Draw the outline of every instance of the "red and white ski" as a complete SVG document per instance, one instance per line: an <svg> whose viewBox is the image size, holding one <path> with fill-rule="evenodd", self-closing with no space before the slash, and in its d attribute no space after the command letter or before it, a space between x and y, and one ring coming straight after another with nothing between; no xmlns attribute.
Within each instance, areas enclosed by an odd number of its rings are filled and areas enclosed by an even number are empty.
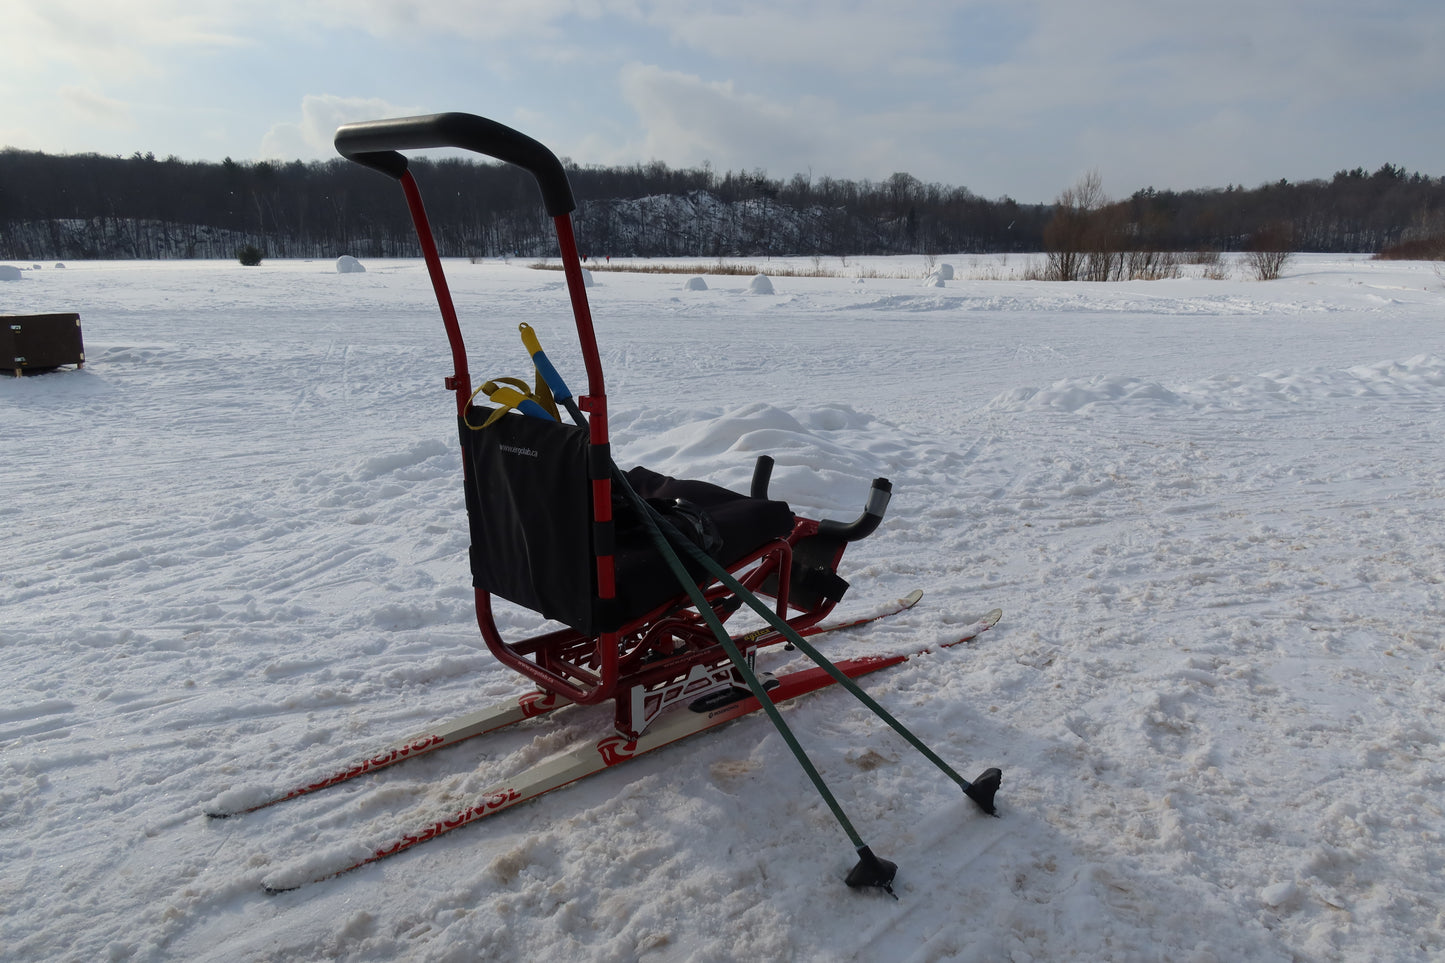
<svg viewBox="0 0 1445 963"><path fill-rule="evenodd" d="M441 723L426 731L404 739L346 768L298 785L283 793L273 794L267 791L232 790L220 795L206 808L206 815L215 818L227 818L242 815L328 788L401 762L471 738L514 725L526 719L542 716L571 703L564 698L541 691L532 691L485 708Z"/></svg>
<svg viewBox="0 0 1445 963"><path fill-rule="evenodd" d="M697 709L677 711L663 718L635 740L612 733L552 757L478 794L469 806L402 835L372 850L367 856L319 873L309 864L294 871L279 870L262 883L268 893L283 892L346 873L410 849L429 840L645 754L760 710L762 704L751 694L719 706L714 699L703 699ZM774 704L786 702L833 684L837 681L822 668L808 668L779 676L768 694ZM855 678L897 665L933 649L922 649L912 653L862 657L834 663L845 676ZM958 638L935 648L946 648L966 643L996 625L1003 613L996 609L963 631Z"/></svg>
<svg viewBox="0 0 1445 963"><path fill-rule="evenodd" d="M344 768L307 781L281 793L264 790L230 790L213 799L205 813L212 818L235 817L316 792L380 770L407 759L432 752L468 739L511 726L528 719L545 715L572 703L567 699L541 691L532 691L480 710L439 723L428 730L405 738ZM846 622L812 626L799 632L803 637L812 637L862 626L896 615L915 606L923 596L922 590L914 590L881 611ZM784 641L783 635L770 627L737 637L734 641L745 647L763 647Z"/></svg>

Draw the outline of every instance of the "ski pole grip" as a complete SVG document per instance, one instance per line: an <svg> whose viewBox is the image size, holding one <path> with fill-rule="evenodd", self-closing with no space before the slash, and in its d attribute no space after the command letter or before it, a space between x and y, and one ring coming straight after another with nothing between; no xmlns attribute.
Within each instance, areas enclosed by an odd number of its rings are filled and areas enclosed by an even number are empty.
<svg viewBox="0 0 1445 963"><path fill-rule="evenodd" d="M334 141L337 150L344 157L398 179L407 171L407 160L399 151L448 147L467 149L518 166L533 174L541 190L547 211L553 217L565 216L577 207L564 169L554 153L539 142L495 121L467 113L449 112L353 123L338 128Z"/></svg>
<svg viewBox="0 0 1445 963"><path fill-rule="evenodd" d="M519 328L524 346L533 361L536 368L557 401L564 402L572 398L572 394L562 378L545 354L533 329L527 323L521 323Z"/></svg>

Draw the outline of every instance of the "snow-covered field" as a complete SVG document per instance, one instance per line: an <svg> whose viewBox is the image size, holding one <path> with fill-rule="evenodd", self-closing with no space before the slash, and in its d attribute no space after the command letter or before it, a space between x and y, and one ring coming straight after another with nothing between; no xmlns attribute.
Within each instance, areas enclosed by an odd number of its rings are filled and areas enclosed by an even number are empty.
<svg viewBox="0 0 1445 963"><path fill-rule="evenodd" d="M574 709L240 819L208 821L202 808L227 790L283 786L525 687L486 654L473 619L446 343L419 263L368 261L366 274L337 274L332 262L70 263L0 285L0 312L80 311L90 360L83 370L0 382L0 850L0 957L9 960L865 960L1428 960L1445 956L1445 631L1445 285L1430 264L1298 255L1279 282L1195 279L1100 285L969 279L1018 267L960 256L946 288L923 287L921 260L848 264L914 272L913 279L774 279L775 296L750 295L746 278L708 277L708 291L684 290L685 276L598 274L590 292L607 373L618 461L744 486L759 451L778 458L773 489L803 513L853 517L873 475L894 480L889 520L843 561L853 588L838 613L863 612L919 586L924 603L890 623L828 640L836 656L938 643L989 607L1007 614L981 641L870 677L867 688L967 774L1002 767L1001 819L990 819L843 693L828 690L787 713L865 838L898 866L898 901L843 886L853 852L765 719L757 715L366 869L275 897L260 888L272 875L448 813L497 777L605 728L608 711ZM561 369L582 381L560 276L519 265L450 263L477 376L526 373L516 323L532 323ZM519 634L533 618L506 609L503 628Z"/></svg>

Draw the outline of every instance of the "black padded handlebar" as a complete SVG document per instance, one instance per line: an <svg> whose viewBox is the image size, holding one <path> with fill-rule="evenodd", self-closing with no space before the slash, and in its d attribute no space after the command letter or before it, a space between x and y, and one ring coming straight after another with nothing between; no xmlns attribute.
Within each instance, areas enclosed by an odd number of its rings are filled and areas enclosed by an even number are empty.
<svg viewBox="0 0 1445 963"><path fill-rule="evenodd" d="M334 143L341 156L399 179L407 170L407 160L399 151L445 147L455 147L474 151L523 168L534 175L542 192L548 214L556 218L569 213L577 207L565 172L556 156L541 143L509 127L476 115L457 112L444 113L346 124L337 130Z"/></svg>

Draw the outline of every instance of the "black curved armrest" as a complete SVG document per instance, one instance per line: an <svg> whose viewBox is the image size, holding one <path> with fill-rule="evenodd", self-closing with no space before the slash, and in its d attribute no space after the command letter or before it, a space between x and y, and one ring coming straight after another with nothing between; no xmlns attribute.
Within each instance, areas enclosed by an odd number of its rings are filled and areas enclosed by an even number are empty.
<svg viewBox="0 0 1445 963"><path fill-rule="evenodd" d="M830 536L846 542L858 541L873 533L882 522L891 494L891 484L887 478L875 478L872 484L864 512L852 522L844 523L832 520L822 520L819 524L819 534Z"/></svg>

